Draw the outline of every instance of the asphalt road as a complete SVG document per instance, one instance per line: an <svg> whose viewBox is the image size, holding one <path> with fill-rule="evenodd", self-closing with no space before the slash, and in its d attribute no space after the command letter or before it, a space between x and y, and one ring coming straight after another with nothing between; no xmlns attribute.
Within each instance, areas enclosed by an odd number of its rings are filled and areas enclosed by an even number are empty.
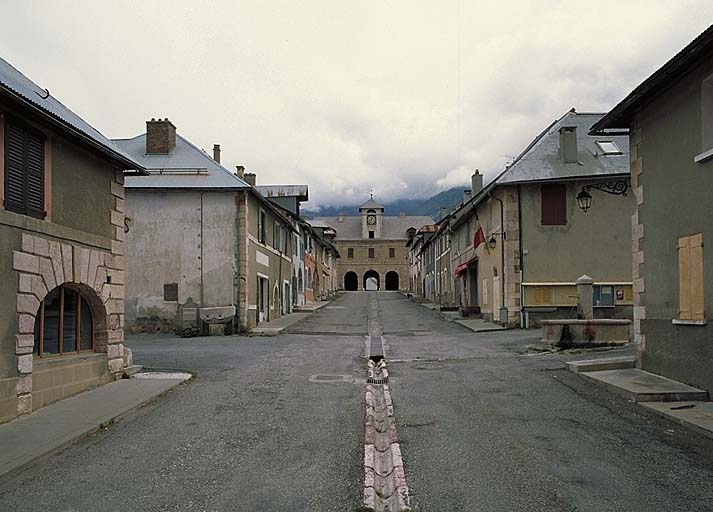
<svg viewBox="0 0 713 512"><path fill-rule="evenodd" d="M356 511L362 505L364 384L309 381L317 373L364 378L362 353L367 330L368 296L363 293L349 293L283 334L272 338L225 337L184 339L166 336L136 337L127 340L137 362L148 367L191 370L197 378L123 420L0 483L0 510L14 512L36 510L75 511ZM591 357L592 353L540 354L529 347L538 343L537 331L508 331L474 334L393 292L377 294L390 368L392 392L408 482L417 511L680 511L713 510L713 443L565 372L563 361Z"/></svg>

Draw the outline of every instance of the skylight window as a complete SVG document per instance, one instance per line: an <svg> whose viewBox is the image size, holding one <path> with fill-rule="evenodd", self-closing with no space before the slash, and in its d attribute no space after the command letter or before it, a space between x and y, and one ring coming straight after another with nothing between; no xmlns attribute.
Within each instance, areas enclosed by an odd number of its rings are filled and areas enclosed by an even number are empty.
<svg viewBox="0 0 713 512"><path fill-rule="evenodd" d="M612 141L596 141L596 143L603 155L619 155L623 154L622 150Z"/></svg>

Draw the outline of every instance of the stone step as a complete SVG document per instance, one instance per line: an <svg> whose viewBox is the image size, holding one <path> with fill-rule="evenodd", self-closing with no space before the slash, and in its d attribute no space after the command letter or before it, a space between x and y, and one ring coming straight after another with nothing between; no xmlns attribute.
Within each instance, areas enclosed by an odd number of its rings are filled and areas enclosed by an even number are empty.
<svg viewBox="0 0 713 512"><path fill-rule="evenodd" d="M605 386L614 392L636 402L663 402L686 401L703 401L708 400L708 392L667 378L634 368L594 371L579 373L582 377Z"/></svg>
<svg viewBox="0 0 713 512"><path fill-rule="evenodd" d="M635 356L621 356L619 357L613 357L567 362L566 366L568 370L574 373L579 373L595 371L612 370L631 368L635 367L636 360Z"/></svg>
<svg viewBox="0 0 713 512"><path fill-rule="evenodd" d="M123 377L126 378L130 378L143 370L143 366L141 365L130 365L132 366L127 366L123 371Z"/></svg>

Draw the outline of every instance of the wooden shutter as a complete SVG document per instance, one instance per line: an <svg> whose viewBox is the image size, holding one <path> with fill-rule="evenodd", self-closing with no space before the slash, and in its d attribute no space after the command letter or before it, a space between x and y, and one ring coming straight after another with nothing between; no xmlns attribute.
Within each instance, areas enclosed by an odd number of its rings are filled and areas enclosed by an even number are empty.
<svg viewBox="0 0 713 512"><path fill-rule="evenodd" d="M549 184L541 186L541 225L566 225L567 221L566 212L566 186L562 184Z"/></svg>
<svg viewBox="0 0 713 512"><path fill-rule="evenodd" d="M679 279L679 319L688 320L703 320L705 315L704 304L703 275L703 234L697 234L678 239Z"/></svg>
<svg viewBox="0 0 713 512"><path fill-rule="evenodd" d="M7 210L43 219L45 215L44 206L44 138L38 133L11 122L6 122L5 127L5 192L4 205Z"/></svg>

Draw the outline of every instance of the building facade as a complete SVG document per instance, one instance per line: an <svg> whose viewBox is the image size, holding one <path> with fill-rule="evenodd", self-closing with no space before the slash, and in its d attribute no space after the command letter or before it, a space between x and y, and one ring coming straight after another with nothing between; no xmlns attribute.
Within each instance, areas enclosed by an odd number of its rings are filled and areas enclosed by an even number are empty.
<svg viewBox="0 0 713 512"><path fill-rule="evenodd" d="M359 208L359 216L317 217L309 222L322 229L329 228L335 233L333 243L340 256L336 265L336 283L339 288L350 291L375 289L390 290L407 290L409 286L408 250L406 243L422 226L434 223L430 217L401 215L397 217L384 215L384 208L372 198Z"/></svg>
<svg viewBox="0 0 713 512"><path fill-rule="evenodd" d="M121 378L125 362L123 339L124 256L124 170L142 171L142 166L114 145L100 133L5 61L0 59L0 226L0 274L3 284L0 295L0 423L82 391Z"/></svg>
<svg viewBox="0 0 713 512"><path fill-rule="evenodd" d="M708 196L713 187L713 27L710 27L638 87L591 129L593 133L600 135L613 131L629 130L631 143L630 163L632 188L636 198L636 207L631 220L632 256L634 287L634 331L638 355L636 364L642 369L713 392L713 376L711 372L713 326L707 324L708 311L713 311L713 253L704 247L705 241L713 236L713 214Z"/></svg>

